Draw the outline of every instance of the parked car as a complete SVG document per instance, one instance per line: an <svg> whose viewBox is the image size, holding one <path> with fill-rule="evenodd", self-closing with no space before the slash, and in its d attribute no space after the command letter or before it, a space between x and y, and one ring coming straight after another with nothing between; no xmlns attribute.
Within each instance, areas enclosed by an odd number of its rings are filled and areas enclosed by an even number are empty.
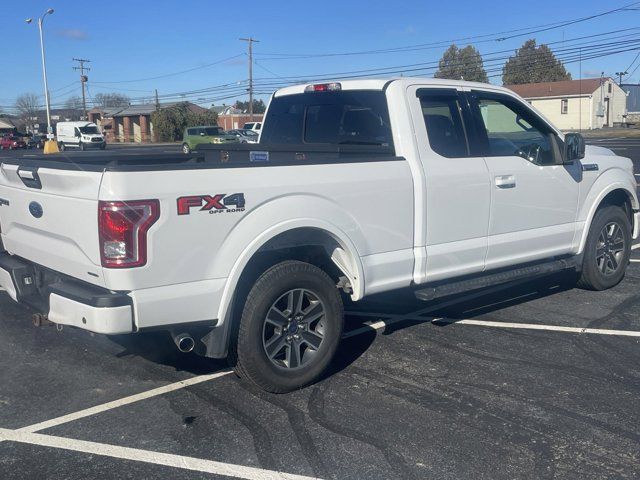
<svg viewBox="0 0 640 480"><path fill-rule="evenodd" d="M580 133L562 133L524 100L506 88L486 84L426 78L400 78L293 86L276 91L269 105L258 150L242 145L200 145L202 156L108 157L57 163L45 157L3 159L0 181L0 221L5 252L0 255L0 284L14 300L31 305L54 323L106 334L123 334L155 329L168 330L179 349L217 358L228 357L239 375L270 392L287 392L318 380L338 350L343 330L343 295L355 302L373 294L411 287L421 301L574 269L580 287L601 291L617 285L625 275L633 241L640 233L640 210L632 162L603 147L586 146Z"/></svg>
<svg viewBox="0 0 640 480"><path fill-rule="evenodd" d="M262 126L262 122L249 122L244 124L243 129L248 130L252 130L258 132L261 130Z"/></svg>
<svg viewBox="0 0 640 480"><path fill-rule="evenodd" d="M252 130L236 129L227 131L227 135L228 134L236 136L241 143L249 143L253 144L258 142L259 137L258 133Z"/></svg>
<svg viewBox="0 0 640 480"><path fill-rule="evenodd" d="M28 136L26 142L29 149L35 148L39 149L43 149L44 148L44 144L46 140L46 137L39 135L33 135L29 137Z"/></svg>
<svg viewBox="0 0 640 480"><path fill-rule="evenodd" d="M77 148L80 150L85 150L91 148L98 148L104 150L106 147L106 141L104 135L100 132L99 128L95 123L83 121L76 121L72 122L59 122L56 126L56 137L60 151L64 151L68 148Z"/></svg>
<svg viewBox="0 0 640 480"><path fill-rule="evenodd" d="M26 142L20 137L14 134L10 134L4 135L0 138L0 149L6 149L11 150L27 148Z"/></svg>
<svg viewBox="0 0 640 480"><path fill-rule="evenodd" d="M216 126L196 126L192 127L186 128L183 137L182 149L183 153L188 154L195 150L200 144L206 144L240 143L237 137L226 133L222 127Z"/></svg>

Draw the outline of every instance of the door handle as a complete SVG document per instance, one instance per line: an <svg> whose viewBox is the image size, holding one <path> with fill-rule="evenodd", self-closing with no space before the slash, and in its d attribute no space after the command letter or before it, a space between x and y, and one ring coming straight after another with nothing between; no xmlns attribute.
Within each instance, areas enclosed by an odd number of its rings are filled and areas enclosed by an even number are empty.
<svg viewBox="0 0 640 480"><path fill-rule="evenodd" d="M495 183L496 187L501 189L514 188L516 187L516 181L514 175L503 175L495 177Z"/></svg>

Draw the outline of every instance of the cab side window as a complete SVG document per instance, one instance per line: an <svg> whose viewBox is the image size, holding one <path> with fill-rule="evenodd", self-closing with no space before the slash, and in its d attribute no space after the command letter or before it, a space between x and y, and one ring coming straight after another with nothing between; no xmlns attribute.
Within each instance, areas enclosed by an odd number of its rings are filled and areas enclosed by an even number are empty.
<svg viewBox="0 0 640 480"><path fill-rule="evenodd" d="M519 156L538 165L553 165L557 164L553 141L553 132L533 113L514 99L504 95L479 92L474 92L477 121L480 125L480 134L483 138L487 156Z"/></svg>
<svg viewBox="0 0 640 480"><path fill-rule="evenodd" d="M425 89L418 92L423 116L430 145L433 151L447 158L458 158L470 156L468 141L462 114L462 106L457 91L430 91Z"/></svg>

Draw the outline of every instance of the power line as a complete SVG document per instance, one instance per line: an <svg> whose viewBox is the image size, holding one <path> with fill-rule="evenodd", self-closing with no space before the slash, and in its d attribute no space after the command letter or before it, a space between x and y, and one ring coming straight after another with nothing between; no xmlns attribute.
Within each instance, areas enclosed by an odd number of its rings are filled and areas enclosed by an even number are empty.
<svg viewBox="0 0 640 480"><path fill-rule="evenodd" d="M639 4L640 2L634 2L622 7L581 18L506 31L458 38L448 40L383 49L359 51L330 53L306 54L272 53L264 52L258 55L266 56L281 57L279 58L264 58L269 60L282 59L293 59L361 55L366 55L388 53L394 53L434 48L439 48L453 43L481 39L473 43L481 43L501 41L556 29L608 15L622 11Z"/></svg>
<svg viewBox="0 0 640 480"><path fill-rule="evenodd" d="M207 64L176 72L149 77L129 80L124 80L107 82L103 81L99 82L92 82L95 84L112 84L131 83L166 78L187 73L201 69L207 68L218 64L223 63L236 58L242 57L245 54L243 53L229 57Z"/></svg>

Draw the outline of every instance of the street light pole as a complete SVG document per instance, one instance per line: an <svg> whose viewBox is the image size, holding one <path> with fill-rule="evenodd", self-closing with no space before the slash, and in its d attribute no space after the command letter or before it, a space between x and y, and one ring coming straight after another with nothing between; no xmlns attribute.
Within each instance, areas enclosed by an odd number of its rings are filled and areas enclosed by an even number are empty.
<svg viewBox="0 0 640 480"><path fill-rule="evenodd" d="M43 23L45 15L50 15L54 13L53 9L49 7L43 15L38 18L38 24L40 41L43 76L45 99L45 104L47 119L47 140L44 153L48 153L57 151L57 145L51 143L53 138L53 130L51 125L50 104L48 84L46 69L45 51L43 33ZM32 17L25 20L28 24L32 23Z"/></svg>

